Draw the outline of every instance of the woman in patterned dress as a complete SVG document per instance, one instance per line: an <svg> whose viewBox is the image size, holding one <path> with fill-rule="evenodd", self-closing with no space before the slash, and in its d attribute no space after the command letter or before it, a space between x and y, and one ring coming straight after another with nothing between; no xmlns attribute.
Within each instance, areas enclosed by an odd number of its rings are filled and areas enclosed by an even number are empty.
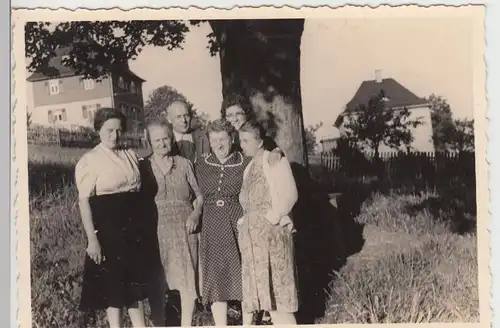
<svg viewBox="0 0 500 328"><path fill-rule="evenodd" d="M197 297L195 264L197 259L191 253L188 240L189 235L195 232L198 226L203 204L203 198L195 178L193 166L189 160L177 155L172 155L174 136L171 126L165 122L158 121L149 124L147 128L149 141L154 153L144 159L143 182L144 190L154 197L157 210L158 224L158 236L160 255L163 269L160 275L156 293L158 297L153 300L153 320L156 326L165 326L165 301L164 297L167 290L179 290L181 302L181 326L191 326L195 303Z"/></svg>
<svg viewBox="0 0 500 328"><path fill-rule="evenodd" d="M239 138L239 130L248 120L253 120L255 115L252 106L248 100L239 94L234 94L224 98L222 106L221 113L223 118L228 120L235 128L236 130L234 143L237 150L241 151L241 148ZM272 156L276 156L274 163L278 162L284 155L277 145L273 138L266 135L263 144L264 149L268 150L273 152ZM256 322L267 323L270 321L270 314L266 311L259 311L256 316Z"/></svg>
<svg viewBox="0 0 500 328"><path fill-rule="evenodd" d="M236 223L243 213L238 198L242 183L244 170L250 160L234 148L234 140L235 130L231 123L223 119L218 119L211 123L207 128L211 149L211 153L206 157L198 158L195 165L195 172L204 200L201 228L200 258L201 266L201 292L202 300L205 305L212 303L212 311L216 325L227 325L227 301L242 301L241 276L241 259L238 244ZM273 165L281 158L280 154L273 153L269 158L269 166ZM253 315L245 313L245 322L251 321Z"/></svg>
<svg viewBox="0 0 500 328"><path fill-rule="evenodd" d="M106 309L109 326L113 328L123 327L121 308L126 307L134 327L145 327L142 292L146 278L144 257L145 253L142 242L143 220L141 209L138 205L142 203L139 191L141 184L138 163L138 157L134 151L120 147L120 137L126 126L125 117L121 112L113 108L102 108L95 113L94 127L100 137L100 144L82 156L75 168L75 178L79 196L79 207L88 242L85 261L80 304L79 308L83 311Z"/></svg>
<svg viewBox="0 0 500 328"><path fill-rule="evenodd" d="M294 227L289 215L298 198L297 189L290 166L286 158L282 158L276 166L269 166L267 160L269 152L263 149L263 140L265 133L261 125L254 121L247 121L240 130L240 143L245 155L253 157L244 173L244 179L239 199L245 215L238 221L239 239L242 259L243 313L264 310L270 312L273 324L296 324L294 313L298 308L297 286L295 266L293 237Z"/></svg>

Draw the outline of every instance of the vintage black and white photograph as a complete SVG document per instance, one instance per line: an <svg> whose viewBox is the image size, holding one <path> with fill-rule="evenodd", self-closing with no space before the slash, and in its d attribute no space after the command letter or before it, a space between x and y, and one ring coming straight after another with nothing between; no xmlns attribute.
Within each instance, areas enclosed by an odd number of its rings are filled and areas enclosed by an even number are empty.
<svg viewBox="0 0 500 328"><path fill-rule="evenodd" d="M423 323L486 323L488 303L479 296L489 294L487 259L486 209L485 114L482 7L406 7L318 9L312 12L275 7L268 16L262 11L220 10L170 13L161 11L53 10L18 11L14 47L16 51L16 145L21 189L27 192L16 202L26 229L22 246L29 258L24 274L29 319L25 327L114 327Z"/></svg>

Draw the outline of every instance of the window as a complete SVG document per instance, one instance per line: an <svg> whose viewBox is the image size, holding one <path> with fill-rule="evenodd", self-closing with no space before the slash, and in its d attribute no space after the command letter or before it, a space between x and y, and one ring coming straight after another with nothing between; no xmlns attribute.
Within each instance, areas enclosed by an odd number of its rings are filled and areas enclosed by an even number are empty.
<svg viewBox="0 0 500 328"><path fill-rule="evenodd" d="M49 110L48 113L49 124L50 123L63 122L67 121L67 114L66 109L62 108L64 109L52 110L54 111Z"/></svg>
<svg viewBox="0 0 500 328"><path fill-rule="evenodd" d="M126 116L127 116L128 108L128 106L124 104L120 104L120 108L119 106L121 112Z"/></svg>
<svg viewBox="0 0 500 328"><path fill-rule="evenodd" d="M118 87L122 89L125 89L125 83L123 77L120 76L118 79Z"/></svg>
<svg viewBox="0 0 500 328"><path fill-rule="evenodd" d="M83 81L84 89L88 91L89 90L95 89L94 88L94 80L92 79L84 79Z"/></svg>
<svg viewBox="0 0 500 328"><path fill-rule="evenodd" d="M131 112L131 116L133 120L138 120L138 113L136 108L134 107L132 107Z"/></svg>
<svg viewBox="0 0 500 328"><path fill-rule="evenodd" d="M60 87L61 81L57 79L58 80L50 80L48 84L49 90L49 94L52 95L56 95L60 93Z"/></svg>
<svg viewBox="0 0 500 328"><path fill-rule="evenodd" d="M137 94L136 86L134 82L132 81L130 84L130 91L135 94L136 92Z"/></svg>
<svg viewBox="0 0 500 328"><path fill-rule="evenodd" d="M84 119L89 119L87 120L91 121L94 119L95 115L95 111L101 108L101 104L97 103L97 104L86 105L82 105L82 115Z"/></svg>

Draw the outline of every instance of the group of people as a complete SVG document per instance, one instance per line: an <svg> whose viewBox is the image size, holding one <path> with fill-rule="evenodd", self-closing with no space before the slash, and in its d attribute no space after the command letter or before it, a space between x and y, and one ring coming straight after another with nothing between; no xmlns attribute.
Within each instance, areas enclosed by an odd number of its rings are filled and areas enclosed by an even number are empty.
<svg viewBox="0 0 500 328"><path fill-rule="evenodd" d="M76 165L75 172L81 217L88 241L84 269L80 306L81 311L106 309L110 328L122 327L122 309L127 308L133 327L145 327L144 300L149 300L153 325L165 326L165 296L168 290L178 290L181 301L181 326L191 326L196 301L200 299L204 305L210 305L216 325L227 325L228 302L241 301L243 324L250 326L255 312L268 311L274 324L296 324L294 314L298 308L298 300L293 237L295 231L290 213L298 198L297 188L287 159L258 121L251 117L252 106L240 96L225 100L222 107L222 118L210 123L205 131L191 129L192 114L187 102L176 100L166 108L166 120L160 119L147 124L147 138L152 151L151 155L141 159L132 149L121 147L120 138L126 127L126 117L115 108L101 108L95 113L94 126L100 137L100 144L85 154Z"/></svg>

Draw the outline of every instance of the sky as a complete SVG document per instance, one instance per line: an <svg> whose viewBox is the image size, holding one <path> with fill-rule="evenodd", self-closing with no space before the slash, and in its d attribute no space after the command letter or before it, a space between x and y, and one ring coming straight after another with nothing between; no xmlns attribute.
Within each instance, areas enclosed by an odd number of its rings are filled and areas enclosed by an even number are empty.
<svg viewBox="0 0 500 328"><path fill-rule="evenodd" d="M325 131L329 129L339 114L364 80L372 80L377 69L382 70L382 77L393 78L421 98L433 93L447 99L456 118L473 118L472 25L470 19L459 17L419 17L412 18L402 17L331 19L306 19L301 44L301 83L303 112L305 124L309 126L323 121ZM131 69L146 81L143 86L144 102L155 88L165 85L173 87L183 94L201 111L206 113L213 119L219 116L222 97L219 58L209 56L207 37L211 30L207 23L197 27L192 27L186 38L183 48L170 51L160 47L146 47L136 60L129 61Z"/></svg>
<svg viewBox="0 0 500 328"><path fill-rule="evenodd" d="M321 122L326 126L331 126L345 105L353 96L362 81L374 79L375 70L380 69L384 78L392 77L419 97L427 97L433 93L447 99L456 118L473 118L473 105L472 28L469 20L460 17L442 18L406 18L337 19L306 19L301 46L301 81L304 121L307 126ZM211 57L208 52L206 35L211 31L208 24L193 29L187 35L183 50L168 51L162 48L147 47L137 59L130 62L131 70L146 80L143 87L145 101L152 90L163 85L170 85L185 95L199 110L209 114L211 118L218 117L221 103L221 80L218 57Z"/></svg>

